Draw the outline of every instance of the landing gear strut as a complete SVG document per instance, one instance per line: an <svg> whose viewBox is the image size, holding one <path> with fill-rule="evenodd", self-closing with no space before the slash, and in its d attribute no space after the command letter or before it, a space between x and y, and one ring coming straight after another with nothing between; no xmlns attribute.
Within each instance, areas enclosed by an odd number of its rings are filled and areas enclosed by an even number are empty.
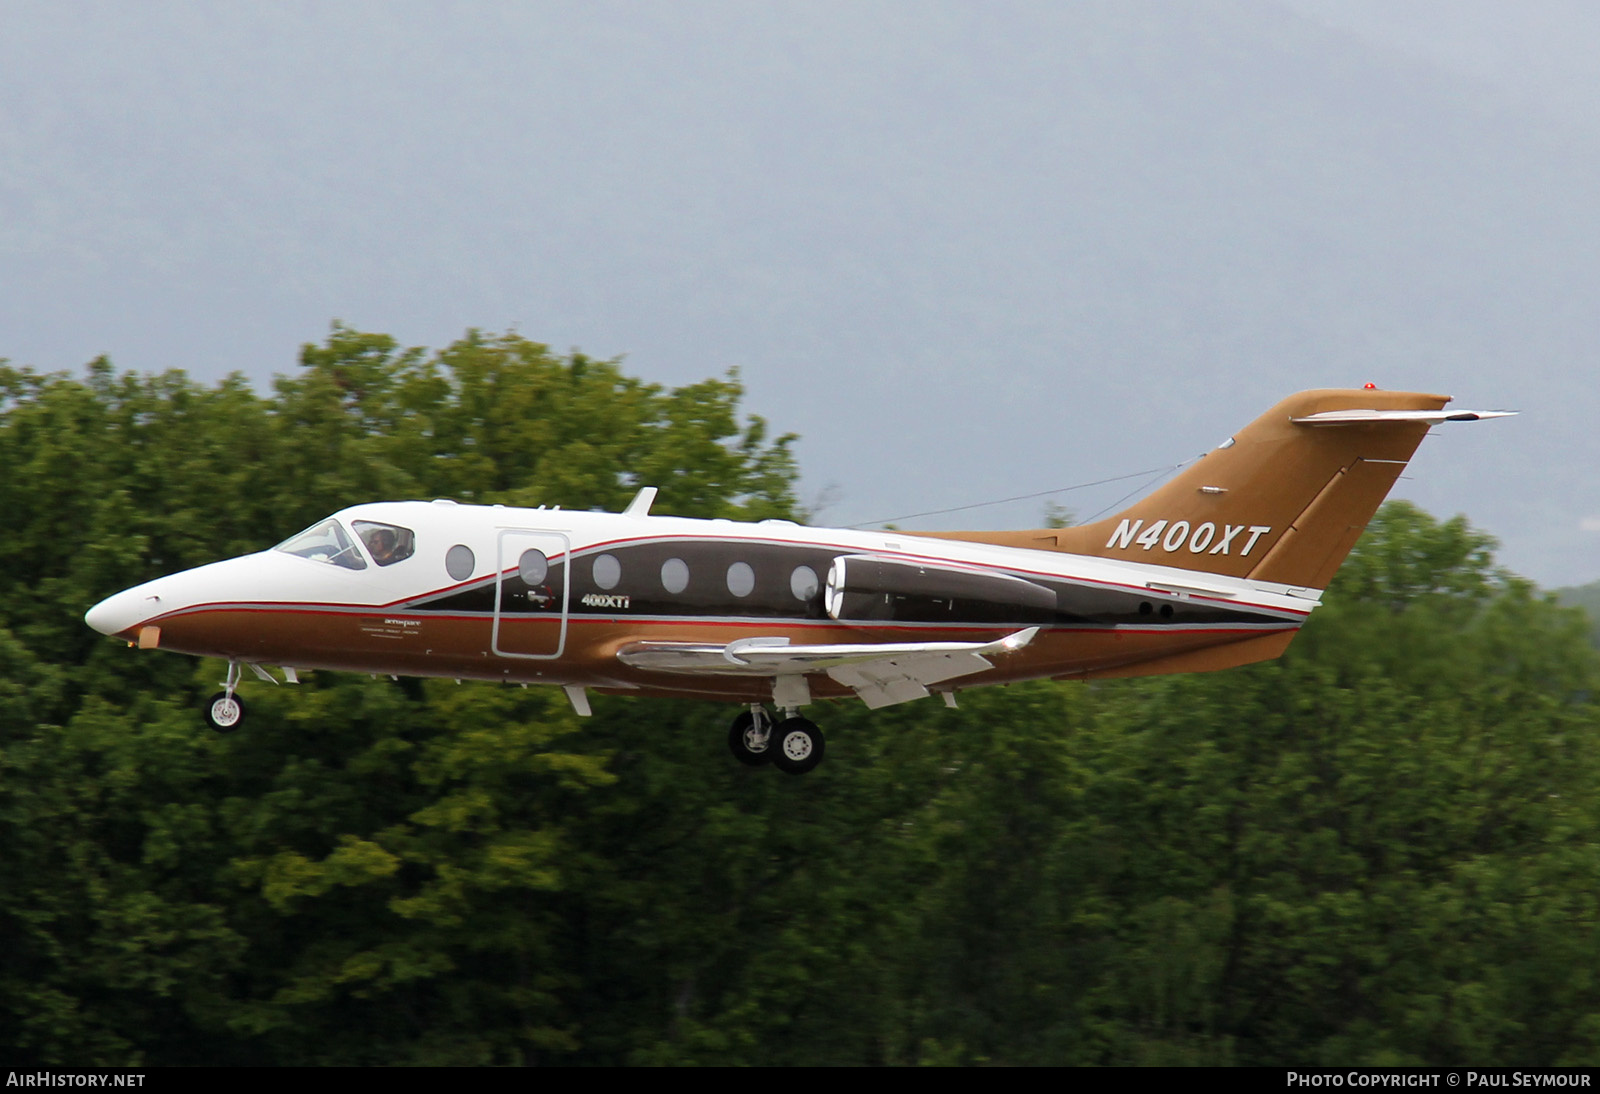
<svg viewBox="0 0 1600 1094"><path fill-rule="evenodd" d="M729 731L729 746L736 759L749 766L759 766L770 763L786 773L796 775L811 771L823 760L826 742L821 731L812 721L792 714L774 727L772 717L760 704L751 704L748 710L740 713L733 721Z"/></svg>
<svg viewBox="0 0 1600 1094"><path fill-rule="evenodd" d="M771 731L772 725L771 717L760 704L751 704L748 710L740 713L733 721L729 733L729 747L738 761L749 766L760 766L771 762L774 756Z"/></svg>
<svg viewBox="0 0 1600 1094"><path fill-rule="evenodd" d="M234 694L243 672L238 662L230 661L226 679L223 684L224 690L213 695L204 706L203 715L206 722L212 729L223 733L230 732L242 722L245 710L243 702Z"/></svg>

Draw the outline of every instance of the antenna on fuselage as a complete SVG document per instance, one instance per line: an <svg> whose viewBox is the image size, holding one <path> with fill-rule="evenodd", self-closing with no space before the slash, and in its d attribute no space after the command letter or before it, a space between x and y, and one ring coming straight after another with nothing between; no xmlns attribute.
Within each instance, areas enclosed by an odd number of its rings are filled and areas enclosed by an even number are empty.
<svg viewBox="0 0 1600 1094"><path fill-rule="evenodd" d="M642 487L623 511L621 515L635 517L644 517L649 515L649 511L658 493L658 488L652 486Z"/></svg>

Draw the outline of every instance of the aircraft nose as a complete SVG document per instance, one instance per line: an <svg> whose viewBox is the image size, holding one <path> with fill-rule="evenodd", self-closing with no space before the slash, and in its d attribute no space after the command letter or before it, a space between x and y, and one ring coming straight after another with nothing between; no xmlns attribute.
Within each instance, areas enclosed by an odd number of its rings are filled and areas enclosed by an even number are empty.
<svg viewBox="0 0 1600 1094"><path fill-rule="evenodd" d="M140 586L116 594L103 600L89 609L84 618L89 626L105 635L117 635L132 629L145 619L149 618L160 610L160 597L149 590L147 586Z"/></svg>

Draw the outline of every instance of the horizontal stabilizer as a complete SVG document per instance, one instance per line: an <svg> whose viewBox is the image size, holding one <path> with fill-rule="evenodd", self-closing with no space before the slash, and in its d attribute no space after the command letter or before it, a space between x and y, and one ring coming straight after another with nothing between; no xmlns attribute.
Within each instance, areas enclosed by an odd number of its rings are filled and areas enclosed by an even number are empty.
<svg viewBox="0 0 1600 1094"><path fill-rule="evenodd" d="M1473 421L1512 416L1518 412L1504 411L1477 411L1411 410L1350 409L1324 412L1289 419L1295 424L1318 426L1330 426L1369 423L1423 423L1431 426L1446 422Z"/></svg>

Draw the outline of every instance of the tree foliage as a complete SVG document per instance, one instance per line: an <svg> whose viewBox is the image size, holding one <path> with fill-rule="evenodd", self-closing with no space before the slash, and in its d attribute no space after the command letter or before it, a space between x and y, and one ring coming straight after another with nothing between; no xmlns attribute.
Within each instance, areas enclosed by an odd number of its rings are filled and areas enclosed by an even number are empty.
<svg viewBox="0 0 1600 1094"><path fill-rule="evenodd" d="M471 335L436 354L339 327L264 396L236 377L208 387L179 374L127 375L98 360L80 377L0 368L0 492L10 524L0 541L0 948L0 1040L22 1064L589 1063L1592 1063L1599 1054L1596 665L1580 619L1495 566L1492 543L1461 519L1440 522L1405 504L1385 507L1289 653L1277 662L1219 674L1082 684L1039 683L963 694L960 706L829 707L830 762L802 780L735 765L724 753L726 711L711 704L599 698L589 720L543 690L318 674L296 689L248 684L254 714L247 732L209 735L193 710L221 666L124 648L87 630L80 615L98 597L149 577L264 546L348 503L415 496L619 508L640 484L661 486L660 511L746 518L793 513L791 439L740 413L736 377L666 391L577 353L562 357L515 335Z"/></svg>
<svg viewBox="0 0 1600 1094"><path fill-rule="evenodd" d="M1586 585L1557 589L1554 594L1561 605L1581 609L1586 615L1590 624L1590 643L1600 648L1600 580Z"/></svg>

